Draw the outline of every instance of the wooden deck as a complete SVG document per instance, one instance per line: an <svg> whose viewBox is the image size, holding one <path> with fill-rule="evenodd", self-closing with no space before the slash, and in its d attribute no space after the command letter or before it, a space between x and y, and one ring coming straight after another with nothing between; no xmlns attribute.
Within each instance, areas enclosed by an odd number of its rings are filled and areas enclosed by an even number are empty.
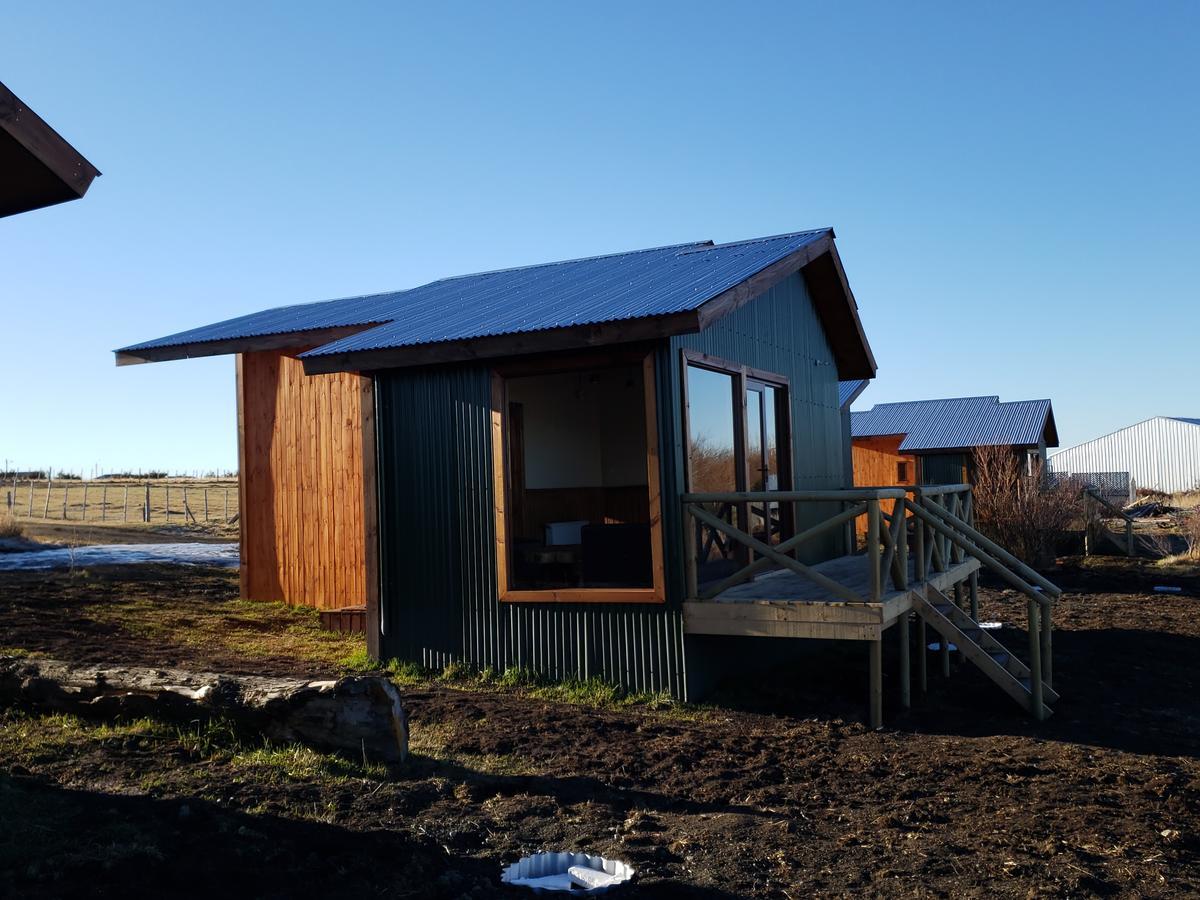
<svg viewBox="0 0 1200 900"><path fill-rule="evenodd" d="M926 582L917 582L910 562L909 590L886 592L878 603L847 601L831 597L816 583L788 570L772 571L730 588L710 600L684 602L684 625L686 633L695 634L879 641L883 631L912 609L914 593L924 594L928 587L944 592L967 579L981 567L977 559L969 558L962 562L950 565L945 572L932 574ZM811 567L863 596L870 596L868 568L864 556L843 556Z"/></svg>

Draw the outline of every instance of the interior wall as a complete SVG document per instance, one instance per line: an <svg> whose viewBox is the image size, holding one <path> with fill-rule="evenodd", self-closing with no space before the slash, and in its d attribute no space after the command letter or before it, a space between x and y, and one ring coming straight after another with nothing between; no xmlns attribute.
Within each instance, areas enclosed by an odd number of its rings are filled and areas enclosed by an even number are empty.
<svg viewBox="0 0 1200 900"><path fill-rule="evenodd" d="M370 381L350 373L305 376L301 362L279 350L242 354L240 386L243 538L241 552L243 598L326 608L366 603L361 425L361 398Z"/></svg>
<svg viewBox="0 0 1200 900"><path fill-rule="evenodd" d="M568 488L647 485L644 399L641 371L635 367L509 379L507 383L508 401L524 405L525 484L528 490Z"/></svg>

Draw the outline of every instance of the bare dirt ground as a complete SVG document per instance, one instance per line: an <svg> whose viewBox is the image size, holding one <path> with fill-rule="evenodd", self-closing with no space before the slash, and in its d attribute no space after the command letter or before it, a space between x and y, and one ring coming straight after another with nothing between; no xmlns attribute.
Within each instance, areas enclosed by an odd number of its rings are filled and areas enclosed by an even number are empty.
<svg viewBox="0 0 1200 900"><path fill-rule="evenodd" d="M554 693L399 672L412 720L414 758L395 769L268 744L212 726L189 728L148 721L106 724L12 710L0 717L0 896L206 896L230 892L251 896L516 897L496 883L501 864L538 849L580 849L623 857L640 871L629 897L983 896L1175 896L1200 894L1200 615L1200 577L1113 560L1053 574L1067 590L1056 613L1055 673L1062 699L1052 720L1039 726L968 667L943 680L931 655L930 694L904 713L889 681L886 729L872 733L862 725L866 657L859 647L804 647L797 663L723 692L720 706L680 707L662 702L561 702ZM362 663L353 638L320 633L311 613L237 601L235 576L223 571L146 566L92 571L85 577L40 573L0 574L0 646L65 658L117 660L218 670L333 673ZM1024 601L1008 591L984 591L984 616L1006 622L1003 639L1019 649ZM1152 593L1162 582L1186 588L1179 596Z"/></svg>

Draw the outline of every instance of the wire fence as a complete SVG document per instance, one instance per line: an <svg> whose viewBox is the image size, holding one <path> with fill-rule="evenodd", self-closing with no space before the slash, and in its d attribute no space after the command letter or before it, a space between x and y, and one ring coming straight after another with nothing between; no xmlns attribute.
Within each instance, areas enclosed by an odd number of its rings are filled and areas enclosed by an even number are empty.
<svg viewBox="0 0 1200 900"><path fill-rule="evenodd" d="M9 481L0 486L0 492L7 514L15 519L86 522L140 523L233 523L239 516L237 480L188 481L180 480L146 481L124 480L83 481L75 480L35 480Z"/></svg>

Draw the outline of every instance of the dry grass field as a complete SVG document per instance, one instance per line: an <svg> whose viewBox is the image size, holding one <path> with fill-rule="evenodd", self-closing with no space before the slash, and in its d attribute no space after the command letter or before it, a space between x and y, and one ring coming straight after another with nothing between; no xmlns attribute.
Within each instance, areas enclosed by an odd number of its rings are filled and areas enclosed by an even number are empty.
<svg viewBox="0 0 1200 900"><path fill-rule="evenodd" d="M9 513L21 521L43 521L134 524L146 522L145 513L148 505L150 524L184 524L226 522L238 514L238 483L236 479L207 479L171 478L150 480L122 479L27 481L0 484L0 515Z"/></svg>

